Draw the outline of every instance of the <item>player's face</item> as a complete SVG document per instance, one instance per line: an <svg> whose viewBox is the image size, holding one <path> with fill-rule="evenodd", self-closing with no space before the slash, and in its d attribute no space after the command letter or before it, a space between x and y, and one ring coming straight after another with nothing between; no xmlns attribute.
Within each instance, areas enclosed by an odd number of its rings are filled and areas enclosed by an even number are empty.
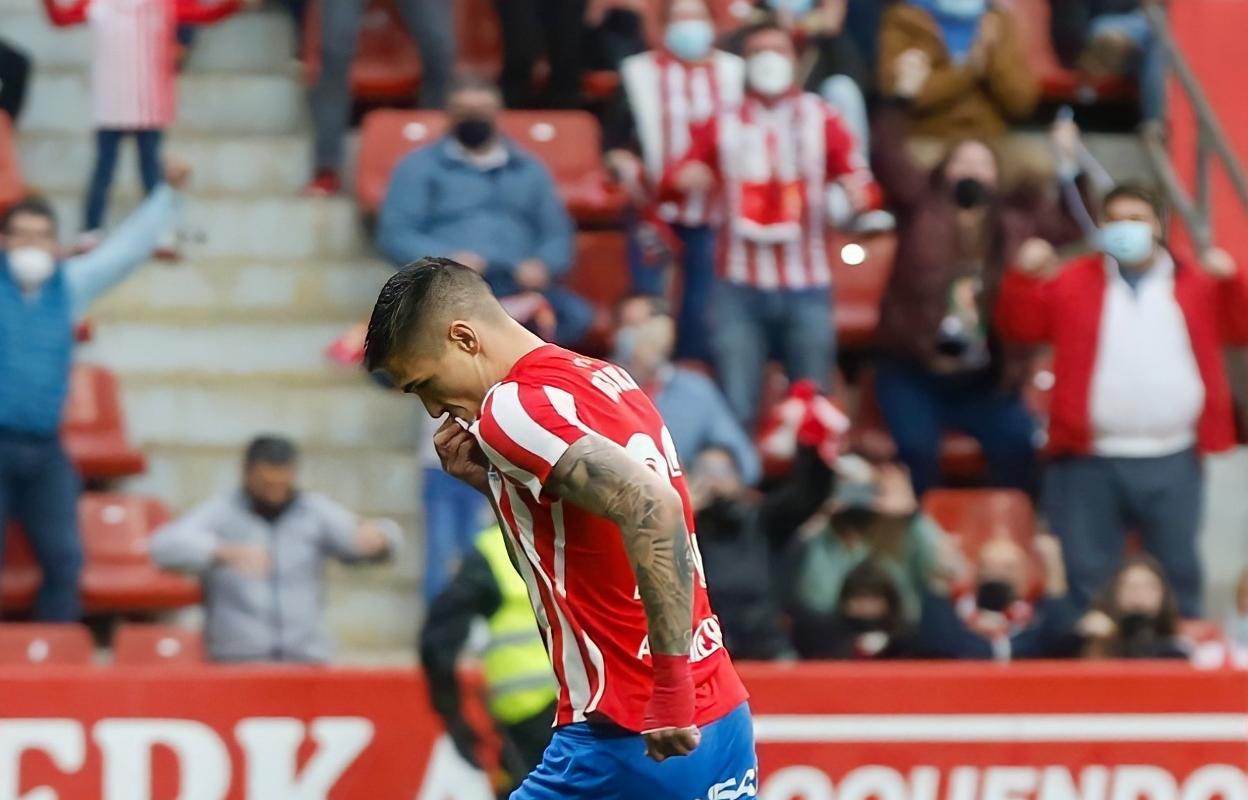
<svg viewBox="0 0 1248 800"><path fill-rule="evenodd" d="M436 419L446 414L470 422L478 417L487 390L493 384L480 351L480 343L475 331L469 323L457 321L451 324L447 340L440 347L428 352L416 352L393 360L387 369L396 386L406 393L417 395L431 417Z"/></svg>

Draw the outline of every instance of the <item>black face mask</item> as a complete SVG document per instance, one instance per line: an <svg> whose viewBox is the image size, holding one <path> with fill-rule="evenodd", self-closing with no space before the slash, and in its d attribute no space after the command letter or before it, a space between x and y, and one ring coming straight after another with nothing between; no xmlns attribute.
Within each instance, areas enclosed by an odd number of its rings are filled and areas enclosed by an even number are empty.
<svg viewBox="0 0 1248 800"><path fill-rule="evenodd" d="M489 119L477 118L465 118L456 122L453 128L453 135L460 144L470 150L474 150L482 146L492 138L495 130L493 122Z"/></svg>
<svg viewBox="0 0 1248 800"><path fill-rule="evenodd" d="M953 184L953 198L958 207L964 209L969 209L989 203L992 195L991 191L984 183L972 178L961 178Z"/></svg>
<svg viewBox="0 0 1248 800"><path fill-rule="evenodd" d="M1011 584L1007 582L998 580L990 580L979 584L976 593L976 604L978 608L988 611L999 613L1005 612L1015 601L1015 593Z"/></svg>
<svg viewBox="0 0 1248 800"><path fill-rule="evenodd" d="M1129 642L1139 642L1153 640L1157 635L1158 620L1155 616L1138 612L1124 615L1118 622L1118 627L1121 638Z"/></svg>
<svg viewBox="0 0 1248 800"><path fill-rule="evenodd" d="M708 533L731 533L737 531L744 522L747 509L735 499L728 497L717 497L697 514L697 527L700 533L704 530Z"/></svg>
<svg viewBox="0 0 1248 800"><path fill-rule="evenodd" d="M274 521L287 511L297 498L297 492L292 492L291 496L284 502L276 504L248 495L250 507L253 513L270 523Z"/></svg>

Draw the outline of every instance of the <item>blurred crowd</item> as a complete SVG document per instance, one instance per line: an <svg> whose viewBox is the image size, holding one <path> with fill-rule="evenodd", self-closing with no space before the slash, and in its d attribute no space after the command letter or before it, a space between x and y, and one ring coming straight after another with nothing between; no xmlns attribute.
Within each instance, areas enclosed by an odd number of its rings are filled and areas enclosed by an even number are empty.
<svg viewBox="0 0 1248 800"><path fill-rule="evenodd" d="M396 267L426 255L448 256L480 272L518 318L554 342L606 356L626 368L662 411L689 478L706 578L728 648L740 659L1027 658L1187 658L1199 651L1184 625L1203 616L1197 540L1204 496L1201 457L1236 444L1232 401L1221 348L1248 342L1248 276L1225 251L1186 253L1168 247L1165 204L1150 186L1114 183L1088 150L1070 110L1045 101L1012 0L738 0L670 0L654 16L645 0L497 0L503 51L498 79L456 71L451 3L403 0L396 7L423 57L419 106L446 110L445 133L401 158L375 220L376 249ZM36 618L76 620L82 555L72 511L81 485L56 435L68 387L73 328L90 303L155 252L176 258L175 216L187 169L161 156L162 134L175 120L180 28L222 20L251 3L174 0L44 0L53 24L91 26L95 159L73 255L61 248L52 207L32 197L7 209L0 233L0 517L21 523L45 571ZM210 500L155 534L151 555L161 566L202 576L211 655L222 660L325 660L323 560L374 561L392 556L402 538L392 522L361 519L327 498L297 490L295 444L262 436L246 450L241 489ZM485 499L445 477L428 442L424 450L425 594L432 610L421 653L432 674L453 665L473 616L496 617L516 598L499 561ZM548 164L500 131L507 109L593 109L603 128L603 167L625 202L626 259L576 265L576 227ZM1140 0L1051 0L1051 45L1066 67L1088 76L1133 81L1142 127L1165 128L1165 55ZM315 11L290 3L294 16L319 13L317 68L309 93L315 144L306 193L320 197L342 191L344 140L352 119L350 71L367 3L335 0ZM895 241L870 346L838 347L836 274L856 261L830 244L848 240L868 255ZM932 500L952 483L1013 490L1024 522L977 533L941 521ZM103 227L119 146L134 139L147 201L109 235ZM0 42L0 109L20 115L29 67L18 42ZM606 309L571 288L572 271L626 270L629 291ZM1248 646L1248 578L1221 634L1200 636L1233 654ZM973 438L980 463L969 476L949 474L949 434ZM363 342L355 328L331 352L349 363ZM615 73L610 90L586 97L587 75ZM1046 127L1045 138L1014 136L1018 126Z"/></svg>

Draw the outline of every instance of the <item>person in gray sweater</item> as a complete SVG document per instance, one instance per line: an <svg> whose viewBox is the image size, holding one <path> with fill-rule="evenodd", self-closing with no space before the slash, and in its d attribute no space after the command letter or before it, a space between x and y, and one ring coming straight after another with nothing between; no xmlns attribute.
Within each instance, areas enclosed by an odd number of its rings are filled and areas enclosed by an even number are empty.
<svg viewBox="0 0 1248 800"><path fill-rule="evenodd" d="M201 577L206 612L205 644L213 661L236 662L260 661L322 663L330 659L332 646L323 618L326 561L331 558L350 563L385 561L399 548L401 532L393 521L363 519L325 496L297 490L297 449L289 440L274 436L259 436L245 450L243 487L208 500L158 531L151 542L151 556L162 567L195 573Z"/></svg>

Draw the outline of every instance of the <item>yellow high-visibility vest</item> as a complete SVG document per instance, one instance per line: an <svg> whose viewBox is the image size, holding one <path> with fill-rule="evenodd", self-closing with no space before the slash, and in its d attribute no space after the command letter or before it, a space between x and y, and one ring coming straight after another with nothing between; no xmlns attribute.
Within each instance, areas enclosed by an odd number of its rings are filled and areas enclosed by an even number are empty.
<svg viewBox="0 0 1248 800"><path fill-rule="evenodd" d="M484 675L488 692L488 707L493 717L504 724L513 724L532 717L557 699L558 691L546 649L540 635L525 583L512 564L501 530L496 526L481 532L475 545L488 562L499 589L502 604L487 621L490 639L483 656Z"/></svg>

